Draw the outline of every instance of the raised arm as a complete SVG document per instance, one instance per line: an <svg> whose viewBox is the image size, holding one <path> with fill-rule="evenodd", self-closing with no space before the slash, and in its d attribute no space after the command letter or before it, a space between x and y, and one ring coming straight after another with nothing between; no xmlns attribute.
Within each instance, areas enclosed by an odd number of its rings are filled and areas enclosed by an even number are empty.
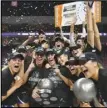
<svg viewBox="0 0 107 108"><path fill-rule="evenodd" d="M29 66L27 70L24 75L24 83L26 83L30 74L34 68L35 67L34 62L34 58L32 58L31 64Z"/></svg>
<svg viewBox="0 0 107 108"><path fill-rule="evenodd" d="M63 75L61 73L59 69L55 69L56 74L63 80L65 84L71 88L73 87L73 82L69 79L67 78Z"/></svg>
<svg viewBox="0 0 107 108"><path fill-rule="evenodd" d="M87 18L86 16L87 20L87 34L88 32L87 37L87 41L93 49L94 47L94 36L93 25L92 16L91 9L87 4Z"/></svg>
<svg viewBox="0 0 107 108"><path fill-rule="evenodd" d="M33 41L34 40L34 36L29 36L27 40L26 40L21 44L24 46L28 45L28 43Z"/></svg>
<svg viewBox="0 0 107 108"><path fill-rule="evenodd" d="M92 14L93 24L94 36L94 43L96 48L100 51L102 50L102 45L101 44L99 31L96 23L94 14Z"/></svg>
<svg viewBox="0 0 107 108"><path fill-rule="evenodd" d="M60 30L61 38L65 39L63 40L65 41L69 43L70 43L69 39L68 39L65 37L64 37L62 29L62 27L60 27Z"/></svg>
<svg viewBox="0 0 107 108"><path fill-rule="evenodd" d="M70 27L70 33L69 37L70 41L70 46L75 46L76 45L75 40L74 27L77 20L76 17L76 15L73 20L73 22Z"/></svg>

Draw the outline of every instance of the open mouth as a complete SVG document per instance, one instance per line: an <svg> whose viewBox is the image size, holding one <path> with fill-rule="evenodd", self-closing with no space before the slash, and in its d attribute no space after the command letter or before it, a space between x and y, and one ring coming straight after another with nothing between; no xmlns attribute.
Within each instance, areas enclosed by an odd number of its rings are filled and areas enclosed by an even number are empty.
<svg viewBox="0 0 107 108"><path fill-rule="evenodd" d="M85 74L88 72L88 69L87 69L82 72Z"/></svg>
<svg viewBox="0 0 107 108"><path fill-rule="evenodd" d="M57 45L57 47L60 47L60 45Z"/></svg>
<svg viewBox="0 0 107 108"><path fill-rule="evenodd" d="M50 59L49 61L51 62L54 61Z"/></svg>
<svg viewBox="0 0 107 108"><path fill-rule="evenodd" d="M15 68L19 68L19 66L14 66Z"/></svg>

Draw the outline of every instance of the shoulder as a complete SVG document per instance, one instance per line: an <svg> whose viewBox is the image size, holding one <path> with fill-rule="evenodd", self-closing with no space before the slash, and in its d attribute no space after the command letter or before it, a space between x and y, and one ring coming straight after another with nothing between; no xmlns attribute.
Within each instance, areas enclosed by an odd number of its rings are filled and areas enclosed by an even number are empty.
<svg viewBox="0 0 107 108"><path fill-rule="evenodd" d="M69 70L66 66L63 66L59 67L60 71L65 72L65 71L69 71Z"/></svg>
<svg viewBox="0 0 107 108"><path fill-rule="evenodd" d="M6 75L8 75L8 74L10 71L8 67L9 66L7 66L3 68L2 71L2 77Z"/></svg>
<svg viewBox="0 0 107 108"><path fill-rule="evenodd" d="M100 75L106 77L107 77L107 69L105 68L103 69L98 70L100 71Z"/></svg>
<svg viewBox="0 0 107 108"><path fill-rule="evenodd" d="M68 78L71 76L69 69L65 66L63 66L59 68L61 72L61 74Z"/></svg>
<svg viewBox="0 0 107 108"><path fill-rule="evenodd" d="M6 70L8 67L9 66L5 66L2 68L2 72Z"/></svg>
<svg viewBox="0 0 107 108"><path fill-rule="evenodd" d="M107 69L100 69L99 72L99 79L100 81L105 83L106 84L105 82L107 82Z"/></svg>

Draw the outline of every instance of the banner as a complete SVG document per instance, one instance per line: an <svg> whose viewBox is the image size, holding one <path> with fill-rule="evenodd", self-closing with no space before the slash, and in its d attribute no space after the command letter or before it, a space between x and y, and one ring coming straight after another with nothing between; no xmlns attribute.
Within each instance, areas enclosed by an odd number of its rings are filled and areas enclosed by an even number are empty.
<svg viewBox="0 0 107 108"><path fill-rule="evenodd" d="M73 18L76 17L77 20L76 25L79 25L83 23L84 20L85 22L86 9L86 5L84 1L77 1L79 2L65 3L67 4L56 5L54 8L55 12L54 10L55 14L55 27L68 26L70 26L72 23ZM92 12L95 14L96 22L101 22L101 1L94 1L92 9Z"/></svg>

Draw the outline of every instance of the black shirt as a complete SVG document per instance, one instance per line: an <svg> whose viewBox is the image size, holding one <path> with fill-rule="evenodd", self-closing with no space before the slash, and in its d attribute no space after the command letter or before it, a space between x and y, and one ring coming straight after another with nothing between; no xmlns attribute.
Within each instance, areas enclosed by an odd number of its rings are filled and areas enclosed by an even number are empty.
<svg viewBox="0 0 107 108"><path fill-rule="evenodd" d="M101 93L100 97L101 96L100 98L104 99L101 101L105 100L103 101L106 102L107 105L107 69L100 69L99 72L99 76L98 83L97 87L98 87L100 93Z"/></svg>
<svg viewBox="0 0 107 108"><path fill-rule="evenodd" d="M40 79L45 78L45 74L47 71L48 70L44 67L41 67L35 66L35 69L31 72L29 76L28 83L29 84L31 89L33 89L37 84Z"/></svg>
<svg viewBox="0 0 107 108"><path fill-rule="evenodd" d="M49 98L47 99L42 99L42 101L45 100L47 100L51 103L48 105L44 105L43 102L40 102L41 105L44 106L52 107L54 106L58 107L59 106L70 106L71 102L70 96L71 98L70 92L70 88L65 84L63 80L59 78L60 77L56 75L53 68L48 68L50 69L46 69L43 73L43 70L41 70L42 75L41 73L40 75L40 71L37 71L40 69L36 69L32 75L34 76L32 77L30 77L29 80L32 84L33 80L36 79L35 81L40 79L41 78L48 78L53 81L54 85L54 88ZM59 67L60 70L62 75L68 76L68 77L70 76L66 73L68 73L67 68L63 66L64 67ZM52 101L49 100L53 97L57 99L58 100L53 103ZM32 82L31 81L32 79Z"/></svg>
<svg viewBox="0 0 107 108"><path fill-rule="evenodd" d="M93 81L95 84L97 91L97 97L100 103L104 105L105 101L107 106L107 69L99 69L98 81L97 79L97 81L92 79L90 80L94 80Z"/></svg>
<svg viewBox="0 0 107 108"><path fill-rule="evenodd" d="M1 79L2 87L2 91L1 92L2 96L4 96L8 93L7 92L11 87L13 80L14 82L14 77L11 73L8 67L2 71L2 81ZM15 95L13 92L9 97L2 102L2 104L7 105L14 105L16 102Z"/></svg>
<svg viewBox="0 0 107 108"><path fill-rule="evenodd" d="M8 67L2 71L2 89L1 93L2 91L2 96L4 96L8 93L7 92L11 87L12 82L14 81L14 77L11 73Z"/></svg>
<svg viewBox="0 0 107 108"><path fill-rule="evenodd" d="M83 78L85 77L83 73L80 73L79 76L75 75L71 75L71 77L70 77L73 82L77 81L78 79Z"/></svg>

